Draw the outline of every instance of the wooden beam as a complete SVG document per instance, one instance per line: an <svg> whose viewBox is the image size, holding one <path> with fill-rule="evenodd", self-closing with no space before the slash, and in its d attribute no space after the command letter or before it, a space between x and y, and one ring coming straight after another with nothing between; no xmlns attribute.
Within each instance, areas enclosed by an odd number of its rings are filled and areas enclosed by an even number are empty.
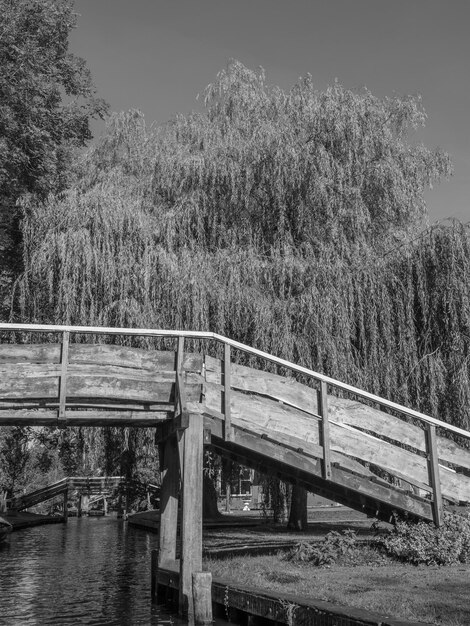
<svg viewBox="0 0 470 626"><path fill-rule="evenodd" d="M160 514L159 543L158 564L160 568L164 563L176 560L176 547L178 514L179 472L178 454L175 436L169 438L160 446L161 458L161 462L163 466L160 499Z"/></svg>
<svg viewBox="0 0 470 626"><path fill-rule="evenodd" d="M66 490L63 494L63 508L64 522L67 523L68 521L68 510L67 506L68 502L68 490Z"/></svg>
<svg viewBox="0 0 470 626"><path fill-rule="evenodd" d="M194 622L195 626L207 626L212 625L213 621L212 610L212 599L211 595L212 583L212 576L210 572L194 572L192 579L193 600L194 608Z"/></svg>
<svg viewBox="0 0 470 626"><path fill-rule="evenodd" d="M203 476L203 417L199 414L190 414L188 427L183 433L184 445L183 453L184 457L182 487L182 512L181 535L182 540L180 568L179 612L191 621L194 617L192 582L192 574L202 570L202 504L203 496L202 492Z"/></svg>
<svg viewBox="0 0 470 626"><path fill-rule="evenodd" d="M224 422L224 437L226 441L230 441L232 438L231 413L231 350L230 345L226 344L224 346L224 392L223 390L224 398L223 404Z"/></svg>
<svg viewBox="0 0 470 626"><path fill-rule="evenodd" d="M66 416L65 412L67 389L67 370L68 364L69 342L69 331L64 331L62 336L61 355L61 367L59 387L59 398L58 421L58 427L66 427Z"/></svg>
<svg viewBox="0 0 470 626"><path fill-rule="evenodd" d="M151 375L140 370L132 370L113 372L113 368L101 368L82 366L80 372L69 365L67 369L67 397L75 400L80 399L97 403L100 398L103 403L121 401L140 403L144 407L149 404L175 403L175 372L155 372ZM46 373L38 371L29 374L25 371L14 373L14 367L3 375L0 371L0 400L7 401L53 400L57 402L60 372ZM200 402L202 379L199 373L185 372L185 390L188 401Z"/></svg>
<svg viewBox="0 0 470 626"><path fill-rule="evenodd" d="M443 506L441 490L441 482L438 459L436 435L436 427L432 424L426 424L426 445L428 456L429 483L432 488L432 499L433 521L437 527L441 526L443 521Z"/></svg>
<svg viewBox="0 0 470 626"><path fill-rule="evenodd" d="M327 395L327 385L325 381L320 381L320 385L318 391L318 398L317 402L320 418L321 416L320 431L321 443L323 450L322 475L325 480L331 480L331 459L330 434Z"/></svg>
<svg viewBox="0 0 470 626"><path fill-rule="evenodd" d="M169 412L144 411L131 411L67 410L65 415L68 426L115 426L148 427L155 426L156 422L164 421L169 418ZM0 411L0 426L5 425L18 425L45 426L49 425L53 426L57 424L57 411L39 409L35 410L27 409L17 410Z"/></svg>

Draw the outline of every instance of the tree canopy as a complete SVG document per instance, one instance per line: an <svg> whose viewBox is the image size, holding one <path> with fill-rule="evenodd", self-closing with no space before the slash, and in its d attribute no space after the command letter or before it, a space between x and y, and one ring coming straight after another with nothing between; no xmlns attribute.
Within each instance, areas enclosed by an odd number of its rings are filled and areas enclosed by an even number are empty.
<svg viewBox="0 0 470 626"><path fill-rule="evenodd" d="M19 227L21 212L17 205L18 199L25 193L34 194L35 198L45 198L49 192L61 192L68 184L68 177L75 150L84 146L91 139L90 120L105 115L108 106L96 96L90 73L83 60L68 51L68 38L76 22L72 0L0 0L0 316L5 318L10 305L9 292L13 281L21 270L21 233Z"/></svg>
<svg viewBox="0 0 470 626"><path fill-rule="evenodd" d="M43 196L64 186L62 178L67 167L67 151L72 147L83 147L91 137L90 119L106 114L107 105L96 96L90 73L82 59L70 53L68 49L68 38L76 22L72 0L0 0L0 196L13 202L21 193L30 192Z"/></svg>

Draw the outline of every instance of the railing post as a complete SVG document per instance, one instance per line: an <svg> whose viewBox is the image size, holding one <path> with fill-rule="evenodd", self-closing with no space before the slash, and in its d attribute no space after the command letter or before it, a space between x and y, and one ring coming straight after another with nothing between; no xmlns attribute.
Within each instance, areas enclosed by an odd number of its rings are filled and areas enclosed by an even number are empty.
<svg viewBox="0 0 470 626"><path fill-rule="evenodd" d="M317 393L318 413L321 418L320 428L321 430L321 444L323 449L322 477L327 480L331 479L330 441L329 420L328 414L327 393L327 384L324 380L320 381L320 386Z"/></svg>
<svg viewBox="0 0 470 626"><path fill-rule="evenodd" d="M59 398L58 421L58 426L63 428L66 424L66 413L65 415L66 404L67 384L66 384L68 360L69 348L69 331L64 331L62 336L61 355L61 369L59 387Z"/></svg>
<svg viewBox="0 0 470 626"><path fill-rule="evenodd" d="M426 448L428 465L429 483L432 488L432 508L434 524L438 527L442 526L443 516L443 506L441 490L438 454L437 447L436 428L434 424L427 423L426 426Z"/></svg>
<svg viewBox="0 0 470 626"><path fill-rule="evenodd" d="M180 390L179 385L181 381L180 375L182 372L184 356L184 336L178 336L176 357L175 376L175 418L178 411L178 405L181 401ZM180 405L180 410L184 409Z"/></svg>
<svg viewBox="0 0 470 626"><path fill-rule="evenodd" d="M224 425L224 437L225 441L232 441L231 410L231 349L229 344L224 344L224 410L224 416L225 420Z"/></svg>

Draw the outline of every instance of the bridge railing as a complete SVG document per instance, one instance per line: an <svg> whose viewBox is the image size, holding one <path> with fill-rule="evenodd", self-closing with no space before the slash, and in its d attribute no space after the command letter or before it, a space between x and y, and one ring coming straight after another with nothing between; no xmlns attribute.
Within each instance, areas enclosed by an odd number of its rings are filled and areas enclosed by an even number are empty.
<svg viewBox="0 0 470 626"><path fill-rule="evenodd" d="M203 340L212 340L250 355L255 356L308 377L320 383L326 384L361 398L420 421L470 439L470 432L427 415L361 389L281 358L212 332L196 331L139 329L54 325L20 324L0 323L0 331L7 331L49 333L63 333L67 344L70 333L83 334L143 337L177 338Z"/></svg>

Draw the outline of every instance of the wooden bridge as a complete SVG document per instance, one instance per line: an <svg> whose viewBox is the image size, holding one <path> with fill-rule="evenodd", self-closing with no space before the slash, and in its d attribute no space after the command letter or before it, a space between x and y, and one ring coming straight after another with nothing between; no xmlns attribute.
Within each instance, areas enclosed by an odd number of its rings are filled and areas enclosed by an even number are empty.
<svg viewBox="0 0 470 626"><path fill-rule="evenodd" d="M67 519L66 510L69 491L78 491L89 496L97 496L108 495L124 481L124 478L119 476L107 477L67 477L46 486L37 489L31 492L13 498L7 503L10 510L20 511L24 510L62 495L64 506L64 515L66 521Z"/></svg>
<svg viewBox="0 0 470 626"><path fill-rule="evenodd" d="M213 333L178 331L0 324L0 425L113 426L156 427L162 473L159 565L180 568L180 609L182 613L192 612L191 576L202 569L202 470L204 445L208 445L219 454L265 473L272 474L380 519L389 519L396 510L440 524L446 503L470 503L470 469L469 432L315 372ZM182 543L181 559L176 563L176 532L179 495L182 501L181 527ZM139 342L147 348L129 347Z"/></svg>

